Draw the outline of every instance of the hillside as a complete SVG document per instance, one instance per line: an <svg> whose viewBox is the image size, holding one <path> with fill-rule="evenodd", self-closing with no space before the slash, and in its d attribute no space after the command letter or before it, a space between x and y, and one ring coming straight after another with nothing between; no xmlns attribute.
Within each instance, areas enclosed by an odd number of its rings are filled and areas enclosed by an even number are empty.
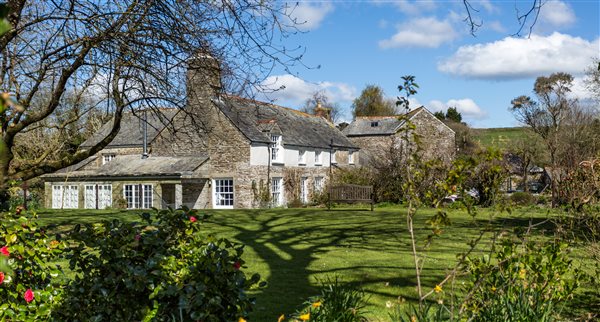
<svg viewBox="0 0 600 322"><path fill-rule="evenodd" d="M476 141L483 147L495 147L500 149L504 149L511 146L511 143L520 138L527 136L529 133L528 128L522 127L513 127L509 128L486 128L472 129L472 132Z"/></svg>

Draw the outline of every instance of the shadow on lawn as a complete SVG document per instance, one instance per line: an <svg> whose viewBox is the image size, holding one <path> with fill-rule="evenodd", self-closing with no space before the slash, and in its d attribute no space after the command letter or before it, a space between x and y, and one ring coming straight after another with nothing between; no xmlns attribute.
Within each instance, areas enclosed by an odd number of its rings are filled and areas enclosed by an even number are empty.
<svg viewBox="0 0 600 322"><path fill-rule="evenodd" d="M398 252L397 243L374 243L373 239L381 240L383 236L393 237L398 234L398 226L387 224L382 218L383 214L374 215L365 221L365 216L358 216L360 220L355 219L353 215L332 222L328 217L335 216L343 216L345 212L340 211L313 210L259 211L245 211L247 220L240 220L240 216L235 216L236 221L221 216L214 224L232 228L236 232L232 237L253 249L268 266L270 275L267 279L268 286L262 290L254 320L263 321L269 319L275 320L280 313L288 314L294 312L307 298L318 294L318 289L314 285L321 281L312 280L311 276L317 275L334 277L354 273L364 268L374 268L367 265L363 267L316 267L313 262L326 256L333 247L357 250ZM375 276L362 276L359 282L350 282L350 285L359 286L376 283L404 286L413 284L413 280L401 278L386 279ZM379 266L376 268L399 270L397 266L391 265L387 268ZM379 292L385 296L398 296L391 293ZM260 316L268 312L274 316Z"/></svg>

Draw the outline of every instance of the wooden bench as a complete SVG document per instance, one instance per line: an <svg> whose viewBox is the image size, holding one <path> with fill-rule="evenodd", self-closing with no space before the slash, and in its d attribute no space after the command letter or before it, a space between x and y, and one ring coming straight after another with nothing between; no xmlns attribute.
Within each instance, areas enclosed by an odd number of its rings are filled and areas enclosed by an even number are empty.
<svg viewBox="0 0 600 322"><path fill-rule="evenodd" d="M371 186L364 186L348 184L339 185L330 187L329 192L329 196L328 209L331 209L331 202L352 204L355 203L369 203L371 206L371 211L373 211L374 204L373 187Z"/></svg>

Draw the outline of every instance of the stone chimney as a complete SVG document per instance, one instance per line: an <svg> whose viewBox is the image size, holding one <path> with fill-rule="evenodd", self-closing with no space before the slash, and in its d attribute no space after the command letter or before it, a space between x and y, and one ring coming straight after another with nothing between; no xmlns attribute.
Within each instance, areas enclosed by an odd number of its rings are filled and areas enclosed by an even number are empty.
<svg viewBox="0 0 600 322"><path fill-rule="evenodd" d="M331 123L332 122L331 115L331 109L329 108L322 107L320 101L317 101L317 104L314 110L314 115L324 118L326 120Z"/></svg>
<svg viewBox="0 0 600 322"><path fill-rule="evenodd" d="M212 55L208 50L201 50L188 59L187 86L187 90L188 94L191 99L210 99L219 95L222 91L221 68L219 60Z"/></svg>

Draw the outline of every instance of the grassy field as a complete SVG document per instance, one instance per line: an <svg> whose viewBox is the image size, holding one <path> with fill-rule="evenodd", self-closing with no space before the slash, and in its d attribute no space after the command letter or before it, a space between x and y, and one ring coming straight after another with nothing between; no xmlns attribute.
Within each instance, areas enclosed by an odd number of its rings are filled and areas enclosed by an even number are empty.
<svg viewBox="0 0 600 322"><path fill-rule="evenodd" d="M523 127L514 127L510 128L491 128L473 129L473 133L476 141L483 147L493 147L501 149L505 149L510 147L513 142L528 135L528 129Z"/></svg>
<svg viewBox="0 0 600 322"><path fill-rule="evenodd" d="M251 321L276 321L280 314L292 313L310 296L316 295L319 281L328 277L339 276L342 281L353 284L364 289L369 297L369 316L371 321L387 321L391 305L399 305L404 301L415 301L416 296L413 260L405 220L405 208L380 208L373 212L353 209L298 209L209 211L213 216L205 225L204 232L237 241L246 244L244 256L248 272L258 272L268 284L267 288L256 290L257 306ZM456 262L456 254L467 249L467 243L478 234L479 229L488 225L509 230L544 220L547 214L540 210L522 210L490 219L490 212L482 211L473 219L463 211L448 210L452 225L428 248L423 277L423 282L427 291L433 288ZM137 215L133 212L107 211L100 212L62 211L42 211L39 216L43 222L60 224L60 229L68 229L72 224L118 218L136 221ZM424 221L433 214L433 210L420 210L416 225L421 247L429 232ZM483 250L489 242L489 238L481 244Z"/></svg>

